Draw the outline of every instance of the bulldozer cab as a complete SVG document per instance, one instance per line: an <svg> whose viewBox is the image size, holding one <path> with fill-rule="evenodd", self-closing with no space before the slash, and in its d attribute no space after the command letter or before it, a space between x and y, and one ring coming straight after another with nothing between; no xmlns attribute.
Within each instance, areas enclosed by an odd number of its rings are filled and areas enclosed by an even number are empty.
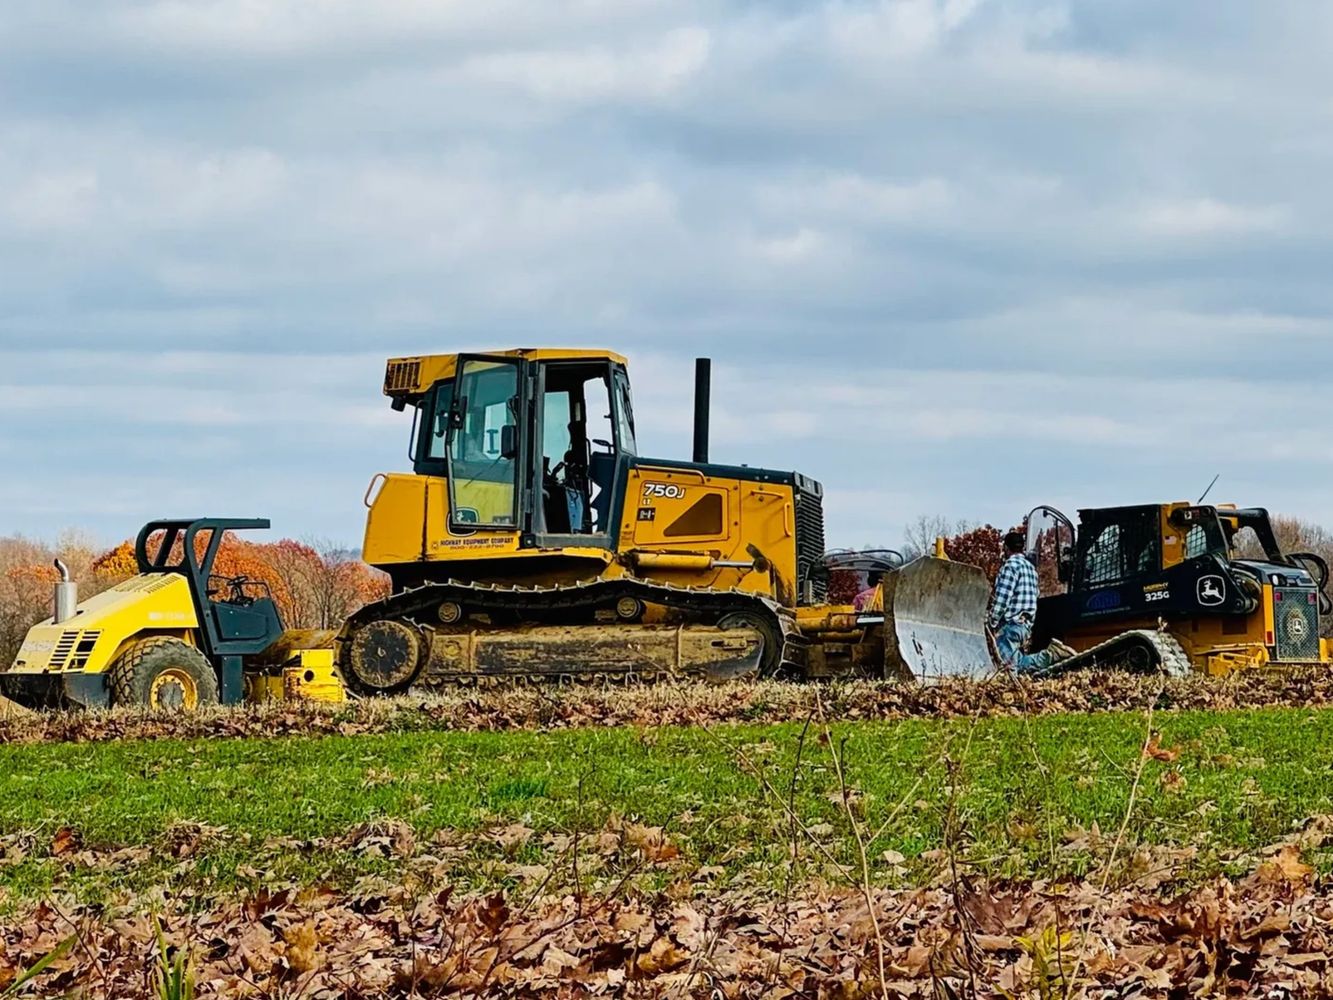
<svg viewBox="0 0 1333 1000"><path fill-rule="evenodd" d="M611 515L619 466L636 452L629 382L623 360L609 354L562 352L459 355L452 370L435 382L420 400L413 466L418 474L446 478L449 492L449 530L456 536L491 530L530 533L538 545L611 547Z"/></svg>
<svg viewBox="0 0 1333 1000"><path fill-rule="evenodd" d="M213 658L253 655L268 648L283 634L283 624L267 583L242 577L217 576L212 572L225 536L232 531L269 529L268 519L230 519L210 518L193 520L160 520L147 523L136 538L135 553L140 574L179 574L188 581L201 629L202 652Z"/></svg>

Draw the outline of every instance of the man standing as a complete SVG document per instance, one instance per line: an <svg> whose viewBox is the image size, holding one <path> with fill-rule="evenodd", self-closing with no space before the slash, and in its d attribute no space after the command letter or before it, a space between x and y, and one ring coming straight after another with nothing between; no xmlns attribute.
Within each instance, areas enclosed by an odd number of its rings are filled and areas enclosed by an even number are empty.
<svg viewBox="0 0 1333 1000"><path fill-rule="evenodd" d="M1002 663L1020 674L1034 674L1046 671L1053 663L1072 655L1073 649L1053 641L1047 649L1037 653L1026 652L1034 621L1039 593L1037 570L1024 554L1025 538L1023 532L1013 531L1004 536L1006 558L996 578L988 621Z"/></svg>

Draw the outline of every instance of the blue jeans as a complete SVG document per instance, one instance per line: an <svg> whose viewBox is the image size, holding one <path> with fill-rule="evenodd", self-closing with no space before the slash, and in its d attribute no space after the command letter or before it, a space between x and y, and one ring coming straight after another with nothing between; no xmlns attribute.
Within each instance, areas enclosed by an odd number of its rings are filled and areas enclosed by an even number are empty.
<svg viewBox="0 0 1333 1000"><path fill-rule="evenodd" d="M1017 621L1004 624L994 633L997 650L1003 664L1013 669L1016 673L1025 674L1043 671L1051 665L1052 653L1048 650L1037 653L1026 653L1025 649L1030 638L1032 629L1031 625Z"/></svg>

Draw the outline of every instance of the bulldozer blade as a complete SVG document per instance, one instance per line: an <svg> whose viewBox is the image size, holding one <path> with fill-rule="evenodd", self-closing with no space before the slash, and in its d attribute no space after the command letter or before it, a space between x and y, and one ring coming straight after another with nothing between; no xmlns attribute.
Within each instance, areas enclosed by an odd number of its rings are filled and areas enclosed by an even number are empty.
<svg viewBox="0 0 1333 1000"><path fill-rule="evenodd" d="M982 569L965 563L923 556L884 578L885 674L886 678L927 682L947 677L981 678L992 674L995 668L984 623L990 596L990 584Z"/></svg>

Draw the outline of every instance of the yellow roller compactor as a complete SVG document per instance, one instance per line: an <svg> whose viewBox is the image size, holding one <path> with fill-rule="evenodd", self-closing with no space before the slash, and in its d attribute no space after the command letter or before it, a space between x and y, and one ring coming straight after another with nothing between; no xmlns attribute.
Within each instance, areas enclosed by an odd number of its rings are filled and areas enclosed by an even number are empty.
<svg viewBox="0 0 1333 1000"><path fill-rule="evenodd" d="M208 519L149 522L136 540L137 575L82 603L62 566L52 618L31 628L11 667L0 675L0 688L7 697L29 707L138 705L166 711L192 710L208 704L295 698L325 701L343 701L346 693L333 661L332 632L285 631L266 584L241 577L223 578L211 572L226 533L269 528L268 520Z"/></svg>
<svg viewBox="0 0 1333 1000"><path fill-rule="evenodd" d="M395 408L413 414L413 473L380 475L370 484L364 558L393 580L393 594L351 616L338 636L338 663L349 686L361 693L394 693L412 685L494 677L621 678L697 675L715 678L756 673L819 677L852 671L924 678L991 670L983 623L988 584L977 568L927 557L896 572L882 612L859 614L852 607L825 604L827 577L821 485L800 473L711 463L707 457L709 365L701 359L696 372L694 453L692 462L639 456L626 359L605 351L517 350L498 353L400 358L388 362L384 390Z"/></svg>

